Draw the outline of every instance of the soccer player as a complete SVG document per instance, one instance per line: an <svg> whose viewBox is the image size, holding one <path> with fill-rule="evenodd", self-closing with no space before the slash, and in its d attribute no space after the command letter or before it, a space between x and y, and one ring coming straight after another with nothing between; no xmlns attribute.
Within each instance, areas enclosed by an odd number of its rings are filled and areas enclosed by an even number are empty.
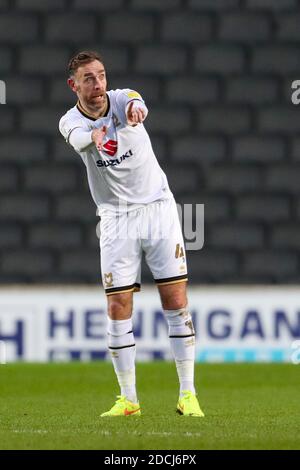
<svg viewBox="0 0 300 470"><path fill-rule="evenodd" d="M65 139L81 157L86 167L89 187L100 216L100 241L102 281L107 296L108 308L108 325L107 329L108 345L121 393L113 407L100 416L139 416L141 412L136 390L135 365L135 346L132 323L133 292L140 290L141 261L143 252L158 288L165 317L168 323L171 348L176 364L180 386L177 410L181 415L200 417L204 416L199 406L194 386L195 334L186 295L187 271L184 244L176 204L165 175L159 165L152 148L150 139L143 123L149 111L139 93L130 89L107 90L106 73L102 57L93 51L83 51L73 57L68 64L68 84L79 100L60 120L59 129Z"/></svg>

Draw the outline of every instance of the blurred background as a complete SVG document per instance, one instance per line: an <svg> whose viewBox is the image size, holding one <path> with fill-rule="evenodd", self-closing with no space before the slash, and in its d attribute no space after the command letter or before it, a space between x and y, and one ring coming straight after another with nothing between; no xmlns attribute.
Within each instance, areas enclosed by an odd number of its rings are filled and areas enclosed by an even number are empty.
<svg viewBox="0 0 300 470"><path fill-rule="evenodd" d="M109 88L133 88L141 92L150 110L146 123L160 164L167 173L171 188L178 202L205 204L205 248L189 255L190 283L291 283L299 281L300 153L300 109L291 103L291 82L300 78L300 10L298 0L0 0L0 79L6 82L6 105L0 105L0 192L0 262L2 283L98 283L100 279L96 227L98 220L87 186L85 168L80 158L66 145L58 131L58 120L75 102L75 97L66 85L66 65L71 55L85 48L95 49L103 55L109 79ZM152 281L150 272L144 264L143 281Z"/></svg>
<svg viewBox="0 0 300 470"><path fill-rule="evenodd" d="M66 64L73 54L84 49L95 49L103 55L110 88L134 88L142 94L150 111L145 124L150 134L157 157L168 177L171 189L179 203L205 204L205 242L202 250L188 253L190 285L278 285L297 284L299 279L300 108L291 103L291 82L300 78L300 6L298 0L0 0L0 79L6 83L6 104L0 105L0 280L3 286L14 284L45 285L85 284L100 285L96 208L89 193L84 165L78 155L68 148L58 130L58 119L77 101L66 85ZM152 282L152 277L144 262L142 282ZM293 337L300 337L300 326L296 323Z"/></svg>

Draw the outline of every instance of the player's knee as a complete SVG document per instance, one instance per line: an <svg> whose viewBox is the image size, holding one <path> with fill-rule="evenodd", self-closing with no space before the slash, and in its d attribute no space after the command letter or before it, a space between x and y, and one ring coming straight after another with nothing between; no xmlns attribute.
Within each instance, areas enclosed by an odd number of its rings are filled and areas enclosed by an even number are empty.
<svg viewBox="0 0 300 470"><path fill-rule="evenodd" d="M110 303L108 310L108 311L110 318L115 319L120 319L124 317L126 309L125 309L124 305L118 302L114 301L115 302Z"/></svg>
<svg viewBox="0 0 300 470"><path fill-rule="evenodd" d="M168 296L162 299L162 303L163 309L168 310L178 310L184 308L187 304L187 299L185 295L171 295L173 296Z"/></svg>
<svg viewBox="0 0 300 470"><path fill-rule="evenodd" d="M130 301L123 299L117 298L109 301L108 308L108 313L110 318L114 320L122 320L127 319L131 317L131 305Z"/></svg>
<svg viewBox="0 0 300 470"><path fill-rule="evenodd" d="M178 310L186 307L187 303L188 303L186 289L186 283L178 283L176 284L172 284L168 285L158 286L162 304L164 310Z"/></svg>

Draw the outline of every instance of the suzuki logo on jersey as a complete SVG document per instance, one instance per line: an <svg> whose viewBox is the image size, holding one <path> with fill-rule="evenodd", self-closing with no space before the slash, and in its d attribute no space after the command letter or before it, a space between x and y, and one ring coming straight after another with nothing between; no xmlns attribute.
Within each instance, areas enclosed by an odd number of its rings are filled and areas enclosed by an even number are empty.
<svg viewBox="0 0 300 470"><path fill-rule="evenodd" d="M132 156L133 154L132 150L129 150L119 158L106 161L101 160L97 160L96 163L98 167L110 167L118 165L124 161L126 159Z"/></svg>
<svg viewBox="0 0 300 470"><path fill-rule="evenodd" d="M110 156L114 156L117 152L118 145L116 141L109 139L103 146L105 153L106 153Z"/></svg>

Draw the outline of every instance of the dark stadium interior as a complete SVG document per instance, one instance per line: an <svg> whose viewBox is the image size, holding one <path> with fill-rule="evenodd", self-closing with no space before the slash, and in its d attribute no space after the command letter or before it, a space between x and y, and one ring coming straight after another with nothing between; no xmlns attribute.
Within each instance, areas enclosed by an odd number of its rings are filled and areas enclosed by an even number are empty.
<svg viewBox="0 0 300 470"><path fill-rule="evenodd" d="M87 185L85 168L79 156L66 146L58 130L58 120L77 99L66 86L66 64L73 53L87 48L99 51L104 57L110 88L134 88L142 94L150 111L145 125L150 134L159 161L166 173L177 202L205 204L205 242L202 250L188 252L190 283L223 284L296 283L299 279L300 217L300 106L293 105L291 99L291 82L300 78L300 10L298 0L10 0L0 0L0 79L6 83L6 104L0 105L0 224L0 280L2 284L21 283L39 284L100 283L99 253L96 226L98 219ZM152 276L144 264L143 282L152 282Z"/></svg>

